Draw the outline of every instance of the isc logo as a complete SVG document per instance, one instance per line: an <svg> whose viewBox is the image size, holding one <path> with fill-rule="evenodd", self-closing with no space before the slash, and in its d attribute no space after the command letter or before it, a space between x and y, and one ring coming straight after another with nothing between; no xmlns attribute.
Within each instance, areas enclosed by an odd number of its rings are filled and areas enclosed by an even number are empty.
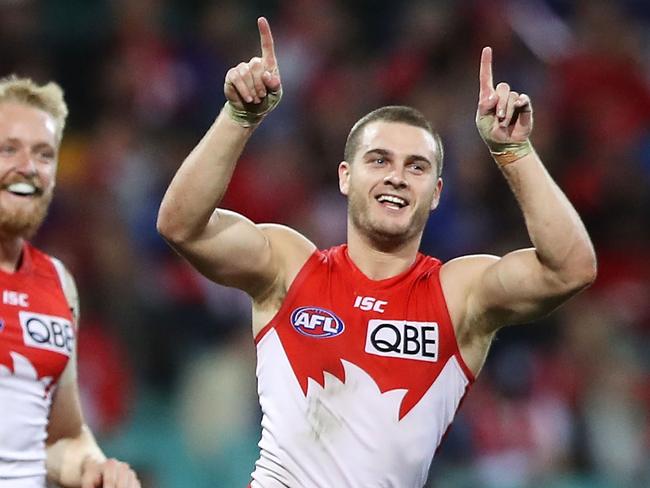
<svg viewBox="0 0 650 488"><path fill-rule="evenodd" d="M63 318L49 315L32 313L33 312L19 311L19 317L23 332L23 340L26 345L56 352L69 356L73 349L75 337L72 325L69 321Z"/></svg>
<svg viewBox="0 0 650 488"><path fill-rule="evenodd" d="M370 310L382 313L384 312L384 306L388 303L387 301L379 300L373 297L367 296L357 296L355 300L354 307L366 311L370 311Z"/></svg>
<svg viewBox="0 0 650 488"><path fill-rule="evenodd" d="M436 362L438 355L438 324L434 322L418 322L398 320L375 320L368 321L367 335L365 349L367 353L383 356L412 359L431 362Z"/></svg>
<svg viewBox="0 0 650 488"><path fill-rule="evenodd" d="M3 303L14 306L27 307L29 306L28 298L30 298L28 294L10 290L3 290L2 297Z"/></svg>
<svg viewBox="0 0 650 488"><path fill-rule="evenodd" d="M344 328L343 321L330 311L319 307L308 306L298 308L293 311L290 318L293 327L301 334L318 338L327 338L339 335L343 332Z"/></svg>

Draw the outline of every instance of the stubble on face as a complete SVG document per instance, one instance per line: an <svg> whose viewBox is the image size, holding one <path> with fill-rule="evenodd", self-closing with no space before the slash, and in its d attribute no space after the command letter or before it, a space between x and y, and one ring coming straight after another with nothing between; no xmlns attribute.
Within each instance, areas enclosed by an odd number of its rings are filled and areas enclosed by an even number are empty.
<svg viewBox="0 0 650 488"><path fill-rule="evenodd" d="M348 196L348 214L352 225L368 240L381 248L387 249L399 247L422 233L430 215L430 210L434 196L433 192L425 201L420 201L406 224L399 224L372 217L370 196L364 195L351 184Z"/></svg>

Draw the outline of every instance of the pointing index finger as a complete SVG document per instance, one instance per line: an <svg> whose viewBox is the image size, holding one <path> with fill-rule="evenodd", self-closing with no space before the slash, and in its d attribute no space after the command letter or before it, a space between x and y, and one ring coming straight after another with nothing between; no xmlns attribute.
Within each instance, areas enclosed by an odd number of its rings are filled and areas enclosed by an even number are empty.
<svg viewBox="0 0 650 488"><path fill-rule="evenodd" d="M492 51L491 47L484 47L481 54L479 78L480 87L479 96L482 99L489 96L494 90L492 70Z"/></svg>
<svg viewBox="0 0 650 488"><path fill-rule="evenodd" d="M274 43L269 23L265 17L260 17L258 20L258 27L260 35L260 39L262 52L262 58L265 69L271 72L277 69L277 62L274 49Z"/></svg>

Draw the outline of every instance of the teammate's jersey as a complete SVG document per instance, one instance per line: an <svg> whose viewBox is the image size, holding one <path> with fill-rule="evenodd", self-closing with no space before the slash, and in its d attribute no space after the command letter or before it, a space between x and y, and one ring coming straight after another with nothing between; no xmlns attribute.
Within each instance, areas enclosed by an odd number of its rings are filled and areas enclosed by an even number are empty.
<svg viewBox="0 0 650 488"><path fill-rule="evenodd" d="M62 268L59 262L25 243L19 269L14 273L0 272L0 486L45 486L45 450L46 430L53 390L74 349L75 333L71 311L63 290L60 275Z"/></svg>
<svg viewBox="0 0 650 488"><path fill-rule="evenodd" d="M367 278L350 260L345 245L325 251L315 251L295 278L278 313L256 337L258 391L263 414L260 458L252 475L252 488L290 487L295 488L421 488L425 483L432 458L474 376L462 360L439 281L440 261L420 254L410 269L395 277L378 281Z"/></svg>

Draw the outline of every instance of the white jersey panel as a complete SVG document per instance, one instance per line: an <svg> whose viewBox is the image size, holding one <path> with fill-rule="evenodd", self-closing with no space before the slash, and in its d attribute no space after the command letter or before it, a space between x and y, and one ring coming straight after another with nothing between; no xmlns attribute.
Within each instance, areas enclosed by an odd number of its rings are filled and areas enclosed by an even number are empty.
<svg viewBox="0 0 650 488"><path fill-rule="evenodd" d="M252 488L274 488L279 487L304 488L421 488L425 483L433 455L453 418L469 382L456 358L452 356L444 366L438 377L416 405L399 421L399 410L407 390L399 389L380 392L377 382L361 368L350 362L341 359L345 373L345 382L324 371L324 388L310 377L306 396L300 386L276 331L270 328L257 344L258 363L257 367L258 391L263 412L261 454L253 474Z"/></svg>
<svg viewBox="0 0 650 488"><path fill-rule="evenodd" d="M9 370L6 366L0 364L0 403L1 407L0 424L0 480L22 476L41 476L45 474L45 440L47 419L49 414L52 392L50 388L51 378L47 377L39 379L36 370L27 358L15 352L9 353L13 361L14 371Z"/></svg>
<svg viewBox="0 0 650 488"><path fill-rule="evenodd" d="M46 479L45 475L40 475L42 476L38 476L19 478L9 478L5 479L0 477L0 488L44 488L49 485L46 484ZM52 485L53 488L56 485Z"/></svg>

